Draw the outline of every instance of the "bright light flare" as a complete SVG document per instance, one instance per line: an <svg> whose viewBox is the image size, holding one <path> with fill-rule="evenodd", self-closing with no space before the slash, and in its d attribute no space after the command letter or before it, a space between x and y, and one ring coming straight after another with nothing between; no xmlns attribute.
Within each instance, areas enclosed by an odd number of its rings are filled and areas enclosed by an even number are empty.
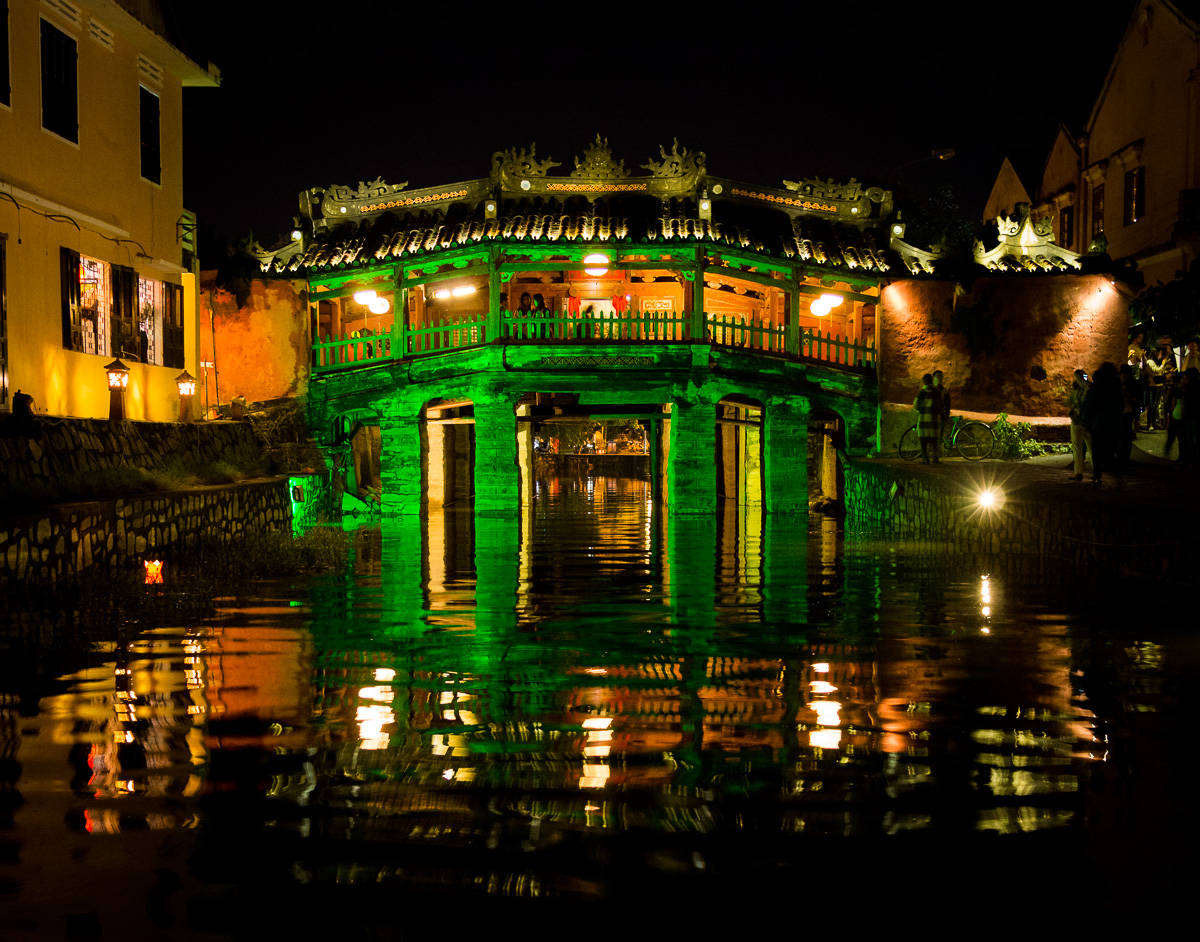
<svg viewBox="0 0 1200 942"><path fill-rule="evenodd" d="M997 509L1003 501L1003 494L996 488L986 488L977 495L976 501L979 507L985 510Z"/></svg>
<svg viewBox="0 0 1200 942"><path fill-rule="evenodd" d="M585 267L585 273L594 277L600 277L607 273L610 259L607 255L600 253L593 253L584 257L583 262L592 267Z"/></svg>
<svg viewBox="0 0 1200 942"><path fill-rule="evenodd" d="M367 289L354 292L353 299L358 305L369 306L377 297L377 291Z"/></svg>

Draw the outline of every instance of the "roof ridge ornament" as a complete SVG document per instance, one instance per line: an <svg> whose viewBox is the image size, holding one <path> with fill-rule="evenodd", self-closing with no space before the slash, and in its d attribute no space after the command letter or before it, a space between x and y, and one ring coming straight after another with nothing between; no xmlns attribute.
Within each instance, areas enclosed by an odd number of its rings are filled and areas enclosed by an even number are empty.
<svg viewBox="0 0 1200 942"><path fill-rule="evenodd" d="M678 177L693 174L702 174L705 169L706 155L702 152L691 152L685 147L680 151L678 139L673 137L672 151L669 155L660 143L659 150L662 160L658 162L651 158L639 167L649 170L654 177Z"/></svg>
<svg viewBox="0 0 1200 942"><path fill-rule="evenodd" d="M511 147L506 150L495 152L492 158L492 178L501 178L505 176L517 179L532 177L545 177L551 168L558 167L562 164L548 157L544 160L537 160L536 155L536 142L531 142L528 149Z"/></svg>
<svg viewBox="0 0 1200 942"><path fill-rule="evenodd" d="M603 138L597 131L595 139L585 150L582 161L579 157L575 157L575 168L569 175L574 178L583 178L595 180L626 178L630 176L624 165L624 161L619 161L614 158L607 138Z"/></svg>

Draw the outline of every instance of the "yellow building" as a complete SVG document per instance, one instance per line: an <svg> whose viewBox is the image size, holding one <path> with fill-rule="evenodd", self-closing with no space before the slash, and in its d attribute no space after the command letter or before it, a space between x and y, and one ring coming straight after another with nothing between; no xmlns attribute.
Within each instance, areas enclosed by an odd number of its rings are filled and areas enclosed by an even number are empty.
<svg viewBox="0 0 1200 942"><path fill-rule="evenodd" d="M1200 255L1200 215L1197 211L1200 176L1200 23L1194 17L1194 9L1169 0L1138 0L1081 135L1075 136L1060 126L1043 172L1034 215L1051 217L1057 244L1083 253L1098 240L1114 259L1135 262L1148 286L1173 279Z"/></svg>
<svg viewBox="0 0 1200 942"><path fill-rule="evenodd" d="M179 395L173 378L184 368L196 375L196 292L193 218L183 209L182 88L218 85L216 70L198 65L168 41L159 3L147 0L0 0L0 410L10 410L17 389L32 396L38 413L101 418L109 413L105 364L117 357L130 366L125 415L133 420L172 421L178 416Z"/></svg>

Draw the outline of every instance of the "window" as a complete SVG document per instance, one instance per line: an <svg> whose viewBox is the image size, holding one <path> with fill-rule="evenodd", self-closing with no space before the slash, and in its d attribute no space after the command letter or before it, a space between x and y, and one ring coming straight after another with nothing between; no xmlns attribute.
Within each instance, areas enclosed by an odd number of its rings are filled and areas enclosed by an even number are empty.
<svg viewBox="0 0 1200 942"><path fill-rule="evenodd" d="M175 369L184 369L184 316L183 293L181 286L166 283L161 286L163 291L162 344L163 355L162 365Z"/></svg>
<svg viewBox="0 0 1200 942"><path fill-rule="evenodd" d="M141 175L144 179L161 184L160 149L160 113L158 96L143 86L139 86L140 100L140 135Z"/></svg>
<svg viewBox="0 0 1200 942"><path fill-rule="evenodd" d="M1094 187L1092 194L1092 233L1093 237L1104 233L1104 185Z"/></svg>
<svg viewBox="0 0 1200 942"><path fill-rule="evenodd" d="M78 143L77 49L75 40L46 21L41 21L42 126L46 129L74 143Z"/></svg>
<svg viewBox="0 0 1200 942"><path fill-rule="evenodd" d="M0 104L11 105L10 65L9 60L9 41L8 8L7 0L0 0Z"/></svg>
<svg viewBox="0 0 1200 942"><path fill-rule="evenodd" d="M111 268L107 263L80 255L71 249L63 248L60 253L62 288L63 348L78 352L109 356L111 351L110 340L113 284Z"/></svg>
<svg viewBox="0 0 1200 942"><path fill-rule="evenodd" d="M1125 173L1124 180L1124 225L1130 225L1137 222L1145 215L1145 167L1138 167Z"/></svg>
<svg viewBox="0 0 1200 942"><path fill-rule="evenodd" d="M1058 239L1058 244L1065 247L1069 247L1073 241L1074 235L1073 231L1074 217L1073 207L1063 207L1060 211Z"/></svg>

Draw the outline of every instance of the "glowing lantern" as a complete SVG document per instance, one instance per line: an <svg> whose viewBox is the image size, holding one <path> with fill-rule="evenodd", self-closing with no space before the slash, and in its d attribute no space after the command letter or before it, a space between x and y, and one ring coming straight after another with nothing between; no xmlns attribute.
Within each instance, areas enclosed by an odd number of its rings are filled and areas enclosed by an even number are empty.
<svg viewBox="0 0 1200 942"><path fill-rule="evenodd" d="M381 315L387 313L390 308L389 301L383 297L376 297L371 300L367 306L372 314Z"/></svg>
<svg viewBox="0 0 1200 942"><path fill-rule="evenodd" d="M600 253L593 253L584 257L583 261L586 265L590 265L593 267L585 267L585 273L594 277L599 277L605 275L608 270L609 259L607 255Z"/></svg>
<svg viewBox="0 0 1200 942"><path fill-rule="evenodd" d="M451 292L447 289L441 289L434 292L434 298L437 300L448 300L451 296Z"/></svg>
<svg viewBox="0 0 1200 942"><path fill-rule="evenodd" d="M124 389L128 385L130 370L128 366L118 359L115 359L104 367L107 375L108 386L110 390Z"/></svg>
<svg viewBox="0 0 1200 942"><path fill-rule="evenodd" d="M105 366L108 387L110 392L110 421L121 421L125 420L124 407L124 393L129 381L130 369L120 359L115 359Z"/></svg>
<svg viewBox="0 0 1200 942"><path fill-rule="evenodd" d="M475 294L477 289L474 285L461 285L452 289L452 295L455 297L463 297Z"/></svg>
<svg viewBox="0 0 1200 942"><path fill-rule="evenodd" d="M145 578L145 585L163 584L163 561L159 560L144 560Z"/></svg>
<svg viewBox="0 0 1200 942"><path fill-rule="evenodd" d="M377 293L373 290L359 290L352 296L355 303L365 306L369 306L377 297Z"/></svg>
<svg viewBox="0 0 1200 942"><path fill-rule="evenodd" d="M192 375L185 370L178 374L175 378L180 397L189 397L195 395L196 385L196 380Z"/></svg>

